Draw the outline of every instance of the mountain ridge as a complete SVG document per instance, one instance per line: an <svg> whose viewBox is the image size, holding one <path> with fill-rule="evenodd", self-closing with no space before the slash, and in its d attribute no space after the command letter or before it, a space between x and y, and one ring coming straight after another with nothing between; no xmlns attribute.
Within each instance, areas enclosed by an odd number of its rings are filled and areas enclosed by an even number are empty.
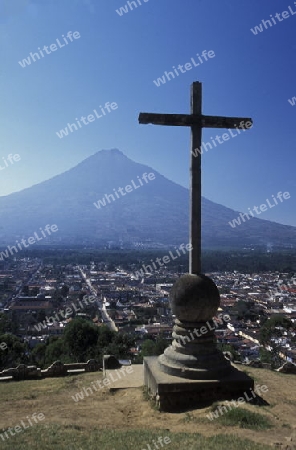
<svg viewBox="0 0 296 450"><path fill-rule="evenodd" d="M166 178L151 167L133 161L118 149L99 151L85 159L72 168L49 179L20 191L0 198L0 213L3 218L0 229L0 244L11 243L11 240L28 236L47 224L57 224L59 231L54 237L48 239L48 242L65 243L81 242L86 245L93 245L109 241L121 241L126 243L151 242L167 245L175 245L188 242L189 226L189 190ZM203 246L219 247L270 246L296 247L296 227L280 224L255 217L233 228L228 224L241 213L202 197L202 230ZM120 187L124 190L133 180L138 183L144 173L155 173L155 178L137 188L131 189L123 195L115 194ZM94 206L101 198L112 199L99 209Z"/></svg>

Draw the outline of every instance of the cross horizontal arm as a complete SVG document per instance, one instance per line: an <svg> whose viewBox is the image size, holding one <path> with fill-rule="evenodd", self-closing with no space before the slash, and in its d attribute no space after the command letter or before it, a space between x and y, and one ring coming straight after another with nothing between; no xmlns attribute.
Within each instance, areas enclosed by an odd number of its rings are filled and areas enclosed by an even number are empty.
<svg viewBox="0 0 296 450"><path fill-rule="evenodd" d="M140 113L138 119L140 124L152 124L156 125L177 126L188 126L197 125L203 128L238 128L243 129L250 128L253 123L252 118L238 118L230 117L210 116L204 115L172 114L143 113ZM249 122L248 126L245 125Z"/></svg>
<svg viewBox="0 0 296 450"><path fill-rule="evenodd" d="M192 115L184 114L168 114L146 113L140 113L138 119L140 124L151 124L157 125L180 126L191 126L195 123L196 124L201 124L201 117L197 115L194 119Z"/></svg>
<svg viewBox="0 0 296 450"><path fill-rule="evenodd" d="M253 125L253 120L250 118L225 117L217 116L209 116L203 115L202 118L202 127L209 128L235 128L244 129L249 128Z"/></svg>

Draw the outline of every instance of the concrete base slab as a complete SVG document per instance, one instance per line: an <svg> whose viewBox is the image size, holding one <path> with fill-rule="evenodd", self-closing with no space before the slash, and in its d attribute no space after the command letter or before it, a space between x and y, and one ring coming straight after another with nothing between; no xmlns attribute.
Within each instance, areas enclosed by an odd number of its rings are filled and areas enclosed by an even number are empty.
<svg viewBox="0 0 296 450"><path fill-rule="evenodd" d="M136 364L134 365L128 366L128 371L126 366L121 370L116 369L114 370L106 370L106 374L104 378L108 378L111 384L109 390L112 391L119 389L136 388L144 386L143 365L141 364Z"/></svg>
<svg viewBox="0 0 296 450"><path fill-rule="evenodd" d="M211 380L199 380L187 379L165 373L160 368L158 361L158 357L146 357L144 360L144 381L150 395L155 399L156 403L160 410L169 412L180 411L196 407L204 407L211 404L215 401L236 399L246 393L250 395L252 389L254 389L254 380L233 366L230 372L225 374L221 373L219 379Z"/></svg>

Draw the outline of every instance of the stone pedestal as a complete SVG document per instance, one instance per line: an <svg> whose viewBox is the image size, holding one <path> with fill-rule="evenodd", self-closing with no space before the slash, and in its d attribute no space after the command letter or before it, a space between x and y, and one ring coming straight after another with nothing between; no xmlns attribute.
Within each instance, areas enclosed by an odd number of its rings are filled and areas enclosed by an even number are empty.
<svg viewBox="0 0 296 450"><path fill-rule="evenodd" d="M165 350L163 354L158 357L144 358L144 377L145 383L150 393L155 399L161 410L171 411L185 409L189 407L196 407L211 403L217 400L235 399L254 387L254 383L252 379L235 368L231 364L217 348L215 335L214 331L216 328L212 319L216 313L220 303L220 298L218 290L214 282L209 278L203 275L191 275L187 274L180 278L173 287L170 295L172 311L176 318L172 336L173 338L172 345Z"/></svg>

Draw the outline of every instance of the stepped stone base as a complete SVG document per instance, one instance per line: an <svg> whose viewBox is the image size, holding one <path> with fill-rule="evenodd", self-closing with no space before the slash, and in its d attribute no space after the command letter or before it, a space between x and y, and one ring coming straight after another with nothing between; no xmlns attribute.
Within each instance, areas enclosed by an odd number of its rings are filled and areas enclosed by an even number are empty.
<svg viewBox="0 0 296 450"><path fill-rule="evenodd" d="M254 381L244 373L232 366L230 370L221 371L219 378L211 380L202 380L188 379L168 374L163 372L159 363L158 357L144 357L144 381L149 393L161 411L173 412L185 410L191 408L205 407L218 400L228 400L235 399L241 396L245 393L249 393L251 389L254 389Z"/></svg>

